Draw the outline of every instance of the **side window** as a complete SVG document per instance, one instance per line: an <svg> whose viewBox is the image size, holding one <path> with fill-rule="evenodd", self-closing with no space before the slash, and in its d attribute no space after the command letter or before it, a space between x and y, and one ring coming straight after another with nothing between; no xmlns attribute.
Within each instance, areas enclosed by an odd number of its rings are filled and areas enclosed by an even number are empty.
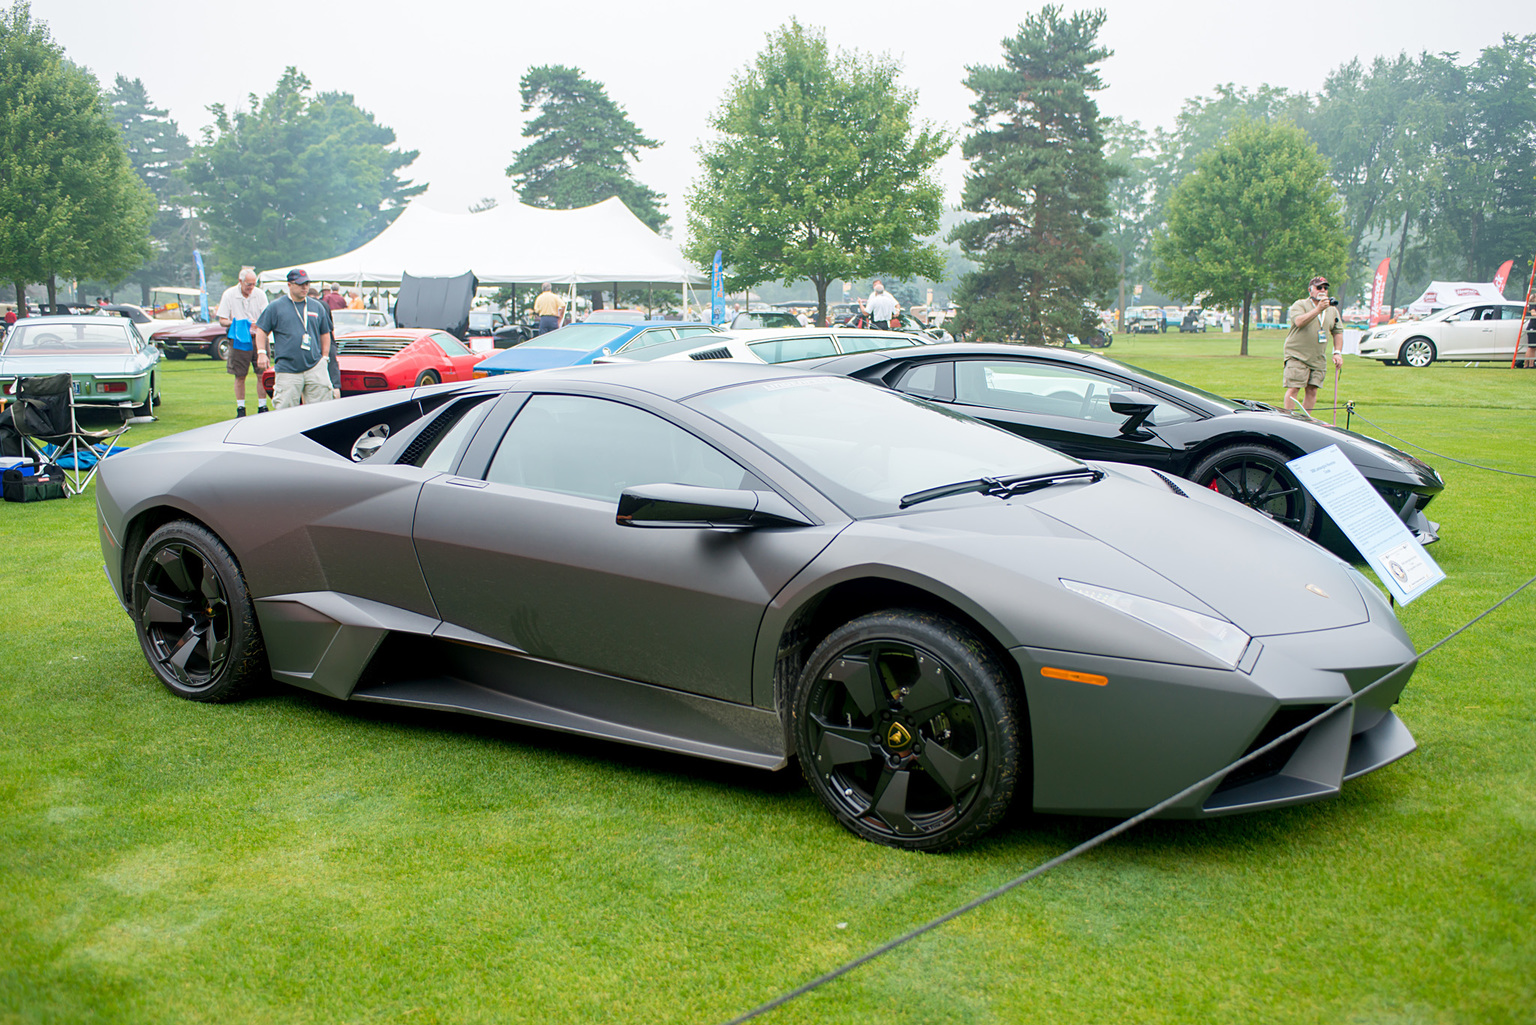
<svg viewBox="0 0 1536 1025"><path fill-rule="evenodd" d="M1479 308L1474 307L1460 312L1453 316L1446 318L1448 322L1462 323L1474 320Z"/></svg>
<svg viewBox="0 0 1536 1025"><path fill-rule="evenodd" d="M657 329L648 329L640 333L618 350L624 352L642 348L662 342L672 340L674 336L671 328L661 328Z"/></svg>
<svg viewBox="0 0 1536 1025"><path fill-rule="evenodd" d="M839 335L839 343L844 353L852 353L882 349L907 347L919 344L917 339L907 336L892 335L865 337L866 336Z"/></svg>
<svg viewBox="0 0 1536 1025"><path fill-rule="evenodd" d="M686 337L717 333L710 327L701 325L690 327L680 327L676 329L679 337Z"/></svg>
<svg viewBox="0 0 1536 1025"><path fill-rule="evenodd" d="M956 363L954 384L956 401L978 406L1109 424L1122 423L1126 418L1110 408L1112 393L1131 390L1125 383L1073 368L1014 361L969 360ZM1193 414L1172 403L1160 402L1149 421L1154 427L1190 419Z"/></svg>
<svg viewBox="0 0 1536 1025"><path fill-rule="evenodd" d="M830 335L815 335L776 339L749 343L749 347L756 355L767 363L773 364L836 354L837 350Z"/></svg>
<svg viewBox="0 0 1536 1025"><path fill-rule="evenodd" d="M452 356L468 354L469 350L453 336L443 332L435 332L430 336L446 354Z"/></svg>
<svg viewBox="0 0 1536 1025"><path fill-rule="evenodd" d="M903 375L897 384L898 390L926 398L946 400L952 398L953 389L952 380L954 363L941 361L922 364L912 368Z"/></svg>
<svg viewBox="0 0 1536 1025"><path fill-rule="evenodd" d="M678 483L719 488L763 490L765 486L733 460L680 427L649 412L617 402L581 396L535 395L528 401L507 430L486 474L490 482L614 502L626 487L654 483Z"/></svg>

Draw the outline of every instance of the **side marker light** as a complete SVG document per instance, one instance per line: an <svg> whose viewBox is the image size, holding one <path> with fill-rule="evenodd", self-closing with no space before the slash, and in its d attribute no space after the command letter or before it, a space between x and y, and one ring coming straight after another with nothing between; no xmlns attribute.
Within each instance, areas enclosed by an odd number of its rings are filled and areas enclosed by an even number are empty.
<svg viewBox="0 0 1536 1025"><path fill-rule="evenodd" d="M1097 686L1106 686L1108 682L1107 677L1100 675L1080 672L1051 667L1042 667L1040 671L1044 677L1082 683Z"/></svg>

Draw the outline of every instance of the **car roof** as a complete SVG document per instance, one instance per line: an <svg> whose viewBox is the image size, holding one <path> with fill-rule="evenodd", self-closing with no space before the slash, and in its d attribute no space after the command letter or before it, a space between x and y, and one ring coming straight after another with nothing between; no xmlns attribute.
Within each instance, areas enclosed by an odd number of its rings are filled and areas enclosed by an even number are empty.
<svg viewBox="0 0 1536 1025"><path fill-rule="evenodd" d="M103 325L127 325L133 322L127 318L115 316L103 316L95 314L48 314L40 316L21 318L16 321L15 327L44 322L50 325L70 324Z"/></svg>

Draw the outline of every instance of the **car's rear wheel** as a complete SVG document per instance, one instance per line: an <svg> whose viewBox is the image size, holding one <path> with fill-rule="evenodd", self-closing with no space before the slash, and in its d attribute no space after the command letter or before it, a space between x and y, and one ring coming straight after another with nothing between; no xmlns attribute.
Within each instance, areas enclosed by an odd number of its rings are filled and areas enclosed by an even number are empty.
<svg viewBox="0 0 1536 1025"><path fill-rule="evenodd" d="M220 539L200 523L178 519L159 528L149 537L137 557L134 568L131 608L140 643L156 675L170 691L188 699L209 702L234 701L269 677L253 603L238 564Z"/></svg>
<svg viewBox="0 0 1536 1025"><path fill-rule="evenodd" d="M416 380L416 386L418 387L434 385L440 383L440 379L438 375L435 371L429 369L421 372Z"/></svg>
<svg viewBox="0 0 1536 1025"><path fill-rule="evenodd" d="M1400 352L1401 359L1404 364L1415 367L1426 367L1435 361L1437 353L1434 343L1427 338L1421 337L1415 337L1408 340L1403 346Z"/></svg>
<svg viewBox="0 0 1536 1025"><path fill-rule="evenodd" d="M1024 715L1021 702L996 656L970 630L942 617L911 610L893 610L862 616L834 631L815 649L791 697L792 724L802 771L813 791L838 821L861 838L908 850L935 851L952 848L981 836L1003 817L1019 783Z"/></svg>
<svg viewBox="0 0 1536 1025"><path fill-rule="evenodd" d="M147 416L152 415L154 406L159 404L159 397L157 393L157 382L152 374L149 381L148 395L145 402L134 408L134 416Z"/></svg>
<svg viewBox="0 0 1536 1025"><path fill-rule="evenodd" d="M222 337L210 348L209 353L212 358L222 362L227 362L231 348L231 341L226 337Z"/></svg>
<svg viewBox="0 0 1536 1025"><path fill-rule="evenodd" d="M1269 516L1285 526L1304 534L1310 532L1316 513L1316 503L1286 466L1287 458L1282 452L1264 445L1244 444L1220 449L1207 456L1196 465L1189 477L1196 483L1232 498Z"/></svg>

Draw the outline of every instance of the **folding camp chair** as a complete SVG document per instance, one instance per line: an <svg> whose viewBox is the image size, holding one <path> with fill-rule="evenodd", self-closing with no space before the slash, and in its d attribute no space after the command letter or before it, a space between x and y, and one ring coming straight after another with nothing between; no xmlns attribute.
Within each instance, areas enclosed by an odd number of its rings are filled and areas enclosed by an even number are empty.
<svg viewBox="0 0 1536 1025"><path fill-rule="evenodd" d="M153 422L154 417L131 416L132 403L125 403L117 408L125 417L116 429L93 431L79 427L71 373L44 376L18 376L7 398L11 400L0 417L0 431L8 430L19 436L21 454L45 463L59 464L64 472L66 492L71 496L83 493L99 467L102 453L110 453L112 444L135 424Z"/></svg>

